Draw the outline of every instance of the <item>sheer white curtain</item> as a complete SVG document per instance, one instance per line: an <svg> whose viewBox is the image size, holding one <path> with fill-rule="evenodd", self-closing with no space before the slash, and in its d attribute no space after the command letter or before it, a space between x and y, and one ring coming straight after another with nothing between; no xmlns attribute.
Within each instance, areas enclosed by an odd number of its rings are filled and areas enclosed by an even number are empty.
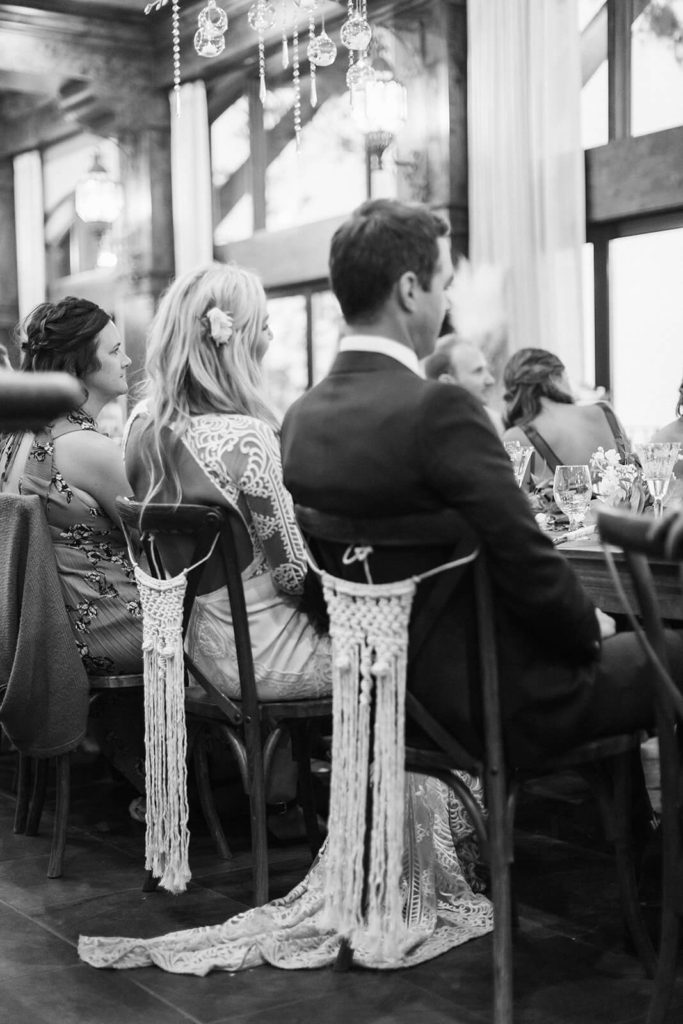
<svg viewBox="0 0 683 1024"><path fill-rule="evenodd" d="M170 93L171 113L171 139L172 193L176 276L213 259L213 235L209 125L205 86L202 80L181 85L180 93L180 117L176 116L176 98L174 93Z"/></svg>
<svg viewBox="0 0 683 1024"><path fill-rule="evenodd" d="M46 272L44 216L43 177L41 153L34 150L16 156L13 161L16 240L18 283L18 301L20 318L24 317L38 304L46 300Z"/></svg>
<svg viewBox="0 0 683 1024"><path fill-rule="evenodd" d="M580 44L576 0L468 0L468 105L470 255L473 268L491 264L504 272L507 313L507 351L533 345L552 350L563 360L574 382L583 380L582 308L582 245L585 240L584 164L580 133Z"/></svg>

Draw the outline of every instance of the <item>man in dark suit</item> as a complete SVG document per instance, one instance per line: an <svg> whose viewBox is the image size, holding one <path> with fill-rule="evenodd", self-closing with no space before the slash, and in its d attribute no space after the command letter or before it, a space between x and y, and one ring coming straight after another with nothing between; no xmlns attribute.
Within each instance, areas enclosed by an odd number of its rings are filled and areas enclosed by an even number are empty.
<svg viewBox="0 0 683 1024"><path fill-rule="evenodd" d="M505 737L510 759L521 766L591 736L640 727L652 720L643 656L633 635L614 636L614 622L594 607L567 561L537 527L525 495L517 488L511 464L480 403L460 386L447 387L419 376L418 361L433 349L447 306L447 292L453 276L447 224L425 208L378 199L362 205L335 233L330 250L330 279L349 328L328 377L292 405L283 423L282 444L285 482L297 503L339 515L367 518L456 509L485 551L493 585ZM472 749L479 723L476 664L478 659L471 584L468 574L437 619L408 678L408 686L438 721ZM449 559L449 548L435 547L396 552L377 550L372 566L374 580L400 579ZM360 574L360 567L341 567L341 549L326 545L326 567L338 575ZM430 582L419 586L416 605L429 599Z"/></svg>

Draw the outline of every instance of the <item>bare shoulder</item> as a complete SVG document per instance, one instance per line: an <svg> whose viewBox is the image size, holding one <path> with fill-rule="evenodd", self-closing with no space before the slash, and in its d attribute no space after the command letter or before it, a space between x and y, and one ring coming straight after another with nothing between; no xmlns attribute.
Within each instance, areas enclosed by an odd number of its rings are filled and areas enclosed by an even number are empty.
<svg viewBox="0 0 683 1024"><path fill-rule="evenodd" d="M506 442L509 441L518 441L525 444L528 444L528 438L521 428L514 426L504 431L502 435L502 440Z"/></svg>
<svg viewBox="0 0 683 1024"><path fill-rule="evenodd" d="M680 417L656 431L650 439L654 442L676 442L683 443L683 417Z"/></svg>

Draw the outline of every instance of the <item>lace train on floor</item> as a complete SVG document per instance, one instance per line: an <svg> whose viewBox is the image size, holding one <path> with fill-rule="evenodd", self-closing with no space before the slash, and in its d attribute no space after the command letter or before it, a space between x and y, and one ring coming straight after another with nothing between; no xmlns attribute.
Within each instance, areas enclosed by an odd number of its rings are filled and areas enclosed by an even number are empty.
<svg viewBox="0 0 683 1024"><path fill-rule="evenodd" d="M385 963L357 943L353 962L371 968L395 969L418 964L493 929L492 903L483 895L476 870L478 855L476 836L460 802L442 782L421 776L408 775L406 790L406 836L402 885L407 940L400 959ZM93 967L129 968L156 965L169 972L203 976L213 970L236 971L266 963L285 969L317 968L333 963L340 943L339 936L322 925L325 848L303 881L284 897L235 916L220 925L178 931L149 940L115 937L80 937L79 956ZM482 790L480 781L463 775L480 803Z"/></svg>

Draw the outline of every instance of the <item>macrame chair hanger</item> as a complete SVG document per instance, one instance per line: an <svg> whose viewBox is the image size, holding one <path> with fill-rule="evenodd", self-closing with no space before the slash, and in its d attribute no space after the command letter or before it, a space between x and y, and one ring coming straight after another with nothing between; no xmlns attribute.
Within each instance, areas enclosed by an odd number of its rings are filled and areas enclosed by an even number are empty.
<svg viewBox="0 0 683 1024"><path fill-rule="evenodd" d="M325 867L327 877L324 922L352 945L380 955L388 961L400 959L411 941L404 921L400 881L402 869L405 785L405 721L409 626L414 595L420 581L468 565L479 557L479 548L426 571L395 582L374 584L367 562L374 549L371 545L349 544L341 558L344 565L362 562L367 583L343 580L321 569L307 548L308 563L320 578L331 625L333 696L332 765L327 849Z"/></svg>
<svg viewBox="0 0 683 1024"><path fill-rule="evenodd" d="M190 879L187 780L187 740L185 716L185 676L184 631L189 606L186 600L188 577L209 560L215 551L220 535L218 522L213 540L200 557L173 578L158 578L147 573L136 561L129 533L124 523L123 529L137 584L143 612L143 674L144 680L146 811L145 867L164 889L172 893L184 892ZM163 571L152 536L142 529L143 546L155 569Z"/></svg>

